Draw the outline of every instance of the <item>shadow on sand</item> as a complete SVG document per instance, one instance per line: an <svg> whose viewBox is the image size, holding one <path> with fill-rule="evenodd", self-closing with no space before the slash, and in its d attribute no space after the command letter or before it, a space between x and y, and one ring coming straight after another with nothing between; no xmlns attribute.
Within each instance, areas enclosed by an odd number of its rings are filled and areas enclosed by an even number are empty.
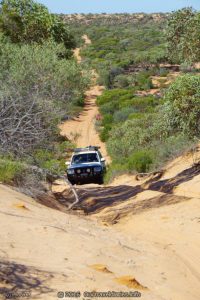
<svg viewBox="0 0 200 300"><path fill-rule="evenodd" d="M54 276L50 273L46 273L35 268L19 264L12 262L1 260L0 263L0 295L3 295L4 299L15 299L15 298L19 299L26 298L23 294L30 298L30 293L31 295L31 299L38 299L38 296L42 294L47 294L54 291L47 286L46 282ZM34 294L31 293L34 289Z"/></svg>
<svg viewBox="0 0 200 300"><path fill-rule="evenodd" d="M187 182L191 180L196 176L200 174L200 164L197 164L193 166L179 173L179 174L172 178L164 180L155 181L155 179L147 181L146 184L149 184L148 189L162 192L167 193L173 193L174 188L178 187L181 184Z"/></svg>
<svg viewBox="0 0 200 300"><path fill-rule="evenodd" d="M147 209L156 208L165 205L169 205L177 203L190 199L186 197L173 195L173 191L176 187L185 182L192 180L196 176L200 174L200 164L198 164L181 172L174 177L169 179L163 180L159 177L163 176L160 173L152 178L146 181L144 184L135 186L122 185L115 187L104 187L90 188L84 189L84 187L78 190L80 200L79 204L74 209L81 209L87 214L96 213L107 207L111 208L132 198L134 206L132 209L134 209L134 213L138 213ZM136 203L134 203L134 197L146 190L158 191L167 194L165 195L160 195L151 199L144 200Z"/></svg>

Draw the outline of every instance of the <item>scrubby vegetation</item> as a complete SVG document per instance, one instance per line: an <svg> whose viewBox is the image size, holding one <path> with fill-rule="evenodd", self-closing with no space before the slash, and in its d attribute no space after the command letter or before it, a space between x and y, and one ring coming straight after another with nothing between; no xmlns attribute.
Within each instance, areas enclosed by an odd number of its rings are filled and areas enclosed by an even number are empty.
<svg viewBox="0 0 200 300"><path fill-rule="evenodd" d="M110 135L110 132L113 127L119 126L119 127L123 126L125 121L130 120L137 121L141 119L145 113L149 118L154 114L155 110L159 103L159 100L152 96L144 97L138 97L134 95L135 89L115 89L111 91L106 91L103 95L98 98L97 102L100 107L100 111L103 116L102 122L98 124L100 128L100 136L103 141L107 141Z"/></svg>
<svg viewBox="0 0 200 300"><path fill-rule="evenodd" d="M1 182L10 183L17 178L19 178L24 170L25 170L25 166L21 162L14 160L13 160L9 157L0 157L0 180Z"/></svg>
<svg viewBox="0 0 200 300"><path fill-rule="evenodd" d="M178 77L166 92L162 100L156 98L152 96L142 98L133 96L133 91L117 91L119 90L106 91L103 96L99 97L98 102L103 118L100 125L101 136L102 140L106 141L109 154L114 159L107 176L110 179L117 173L128 171L147 172L162 168L163 164L168 160L178 155L193 146L200 136L200 109L199 95L200 87L200 80L199 76L183 75L185 76Z"/></svg>
<svg viewBox="0 0 200 300"><path fill-rule="evenodd" d="M64 159L67 151L73 147L71 143L60 138L58 126L62 119L68 118L79 112L83 105L84 93L90 81L89 73L76 63L70 53L75 44L68 28L59 18L51 15L45 7L30 0L26 1L12 1L6 0L1 3L0 24L0 154L1 160L0 181L9 182L18 180L21 166L27 165L25 169L30 173L29 167L36 166L58 174L64 170Z"/></svg>
<svg viewBox="0 0 200 300"><path fill-rule="evenodd" d="M94 15L90 14L81 16L73 15L68 16L62 18L68 23L80 38L83 33L88 35L92 42L92 44L82 50L81 54L85 59L85 61L98 71L99 77L99 83L105 85L108 89L118 87L125 87L135 81L134 76L128 76L131 74L133 75L140 65L142 71L161 62L166 62L167 58L166 53L166 37L164 33L164 30L166 26L167 15L163 14L117 14L109 15L105 14L99 15ZM145 79L147 82L147 87L151 88L150 73Z"/></svg>
<svg viewBox="0 0 200 300"><path fill-rule="evenodd" d="M83 15L81 21L93 44L81 51L86 61L96 68L100 76L99 83L104 85L108 88L97 100L102 118L96 122L96 126L99 131L102 141L106 142L108 151L113 161L107 173L108 180L117 174L125 172L147 172L159 169L170 159L180 154L194 145L199 137L199 100L198 96L200 84L199 77L191 63L198 61L198 48L194 49L199 42L198 31L198 22L194 21L198 18L198 13L190 9L184 9L167 16L155 21L156 19L143 17L133 21L127 17L125 22L125 16L101 16L102 18L91 16L87 25ZM182 73L174 82L166 84L166 77L171 74L170 68L164 68L171 63L181 63L180 69ZM149 91L154 87L152 77L159 76L157 80L161 91L155 95ZM76 19L74 15L69 22L76 23ZM191 25L195 29L195 33L191 33ZM120 22L111 22L118 17ZM138 91L145 91L139 94Z"/></svg>
<svg viewBox="0 0 200 300"><path fill-rule="evenodd" d="M11 42L16 43L34 43L32 42L42 43L46 40L51 38L58 43L63 43L67 51L68 51L75 46L75 40L68 28L62 21L61 18L58 17L49 13L48 9L43 5L36 2L32 0L22 0L18 1L14 0L2 0L1 4L0 25L4 35L10 38Z"/></svg>
<svg viewBox="0 0 200 300"><path fill-rule="evenodd" d="M170 18L168 24L167 32L168 50L168 55L171 60L175 62L182 63L186 62L190 64L194 62L198 62L200 59L200 12L195 11L191 8L184 8L173 13Z"/></svg>

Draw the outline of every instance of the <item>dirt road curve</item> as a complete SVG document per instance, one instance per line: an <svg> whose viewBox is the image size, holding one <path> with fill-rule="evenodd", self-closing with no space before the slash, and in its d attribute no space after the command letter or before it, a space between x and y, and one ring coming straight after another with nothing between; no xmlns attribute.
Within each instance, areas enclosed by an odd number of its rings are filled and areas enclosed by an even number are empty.
<svg viewBox="0 0 200 300"><path fill-rule="evenodd" d="M76 48L74 51L74 55L76 58L79 64L80 62L81 64L82 59L80 54L81 48ZM85 42L85 46L89 45L90 43L91 45L91 40L89 39L87 35L83 35L83 37L81 38L83 38Z"/></svg>
<svg viewBox="0 0 200 300"><path fill-rule="evenodd" d="M60 126L62 135L66 136L70 139L76 136L76 143L78 147L84 147L90 145L101 146L101 151L108 164L110 162L110 158L107 153L106 149L105 144L101 142L98 134L95 128L95 121L98 114L98 108L96 104L96 100L97 96L101 95L104 88L104 86L94 85L86 92L85 107L81 114L77 117L70 121L67 121ZM78 62L81 63L80 50L79 48L74 51L75 58L76 57ZM85 45L92 43L85 34L83 37L85 41Z"/></svg>

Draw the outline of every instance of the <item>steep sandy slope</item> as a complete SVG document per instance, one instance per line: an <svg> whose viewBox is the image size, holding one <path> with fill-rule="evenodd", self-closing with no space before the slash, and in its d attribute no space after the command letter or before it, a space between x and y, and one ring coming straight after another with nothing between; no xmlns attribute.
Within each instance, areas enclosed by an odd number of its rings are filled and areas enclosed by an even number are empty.
<svg viewBox="0 0 200 300"><path fill-rule="evenodd" d="M147 207L140 211L139 210L123 219L116 225L116 229L125 235L135 239L143 240L149 242L157 248L164 259L156 258L152 267L152 276L156 276L158 281L158 274L156 270L158 264L162 270L160 274L160 280L157 286L158 292L165 299L181 300L186 299L200 299L200 293L199 289L200 283L200 259L199 255L200 243L200 198L192 199L179 199L179 203L173 204L169 202L165 205L156 207L156 205L151 207L151 200L146 205ZM162 196L157 196L157 202L162 201ZM170 201L174 201L178 199L171 197Z"/></svg>
<svg viewBox="0 0 200 300"><path fill-rule="evenodd" d="M162 266L157 265L155 269L159 277L163 267L170 263L169 258L163 258L156 247L147 242L127 238L111 228L100 227L93 221L62 213L42 206L31 199L4 186L0 185L0 225L1 229L0 238L1 242L0 247L0 284L1 300L9 292L17 288L19 293L26 289L31 290L31 299L57 299L58 291L120 291L141 291L143 299L164 299L156 289L157 284L164 279L157 277L158 283L152 274L152 268L159 259Z"/></svg>
<svg viewBox="0 0 200 300"><path fill-rule="evenodd" d="M200 242L200 149L199 146L195 151L181 156L170 163L166 166L166 170L162 173L154 174L143 180L136 180L135 176L124 175L116 180L112 186L101 188L82 188L80 208L89 214L90 218L94 220L98 219L100 223L109 227L112 225L115 230L130 240L137 242L145 242L145 249L148 253L145 254L146 265L145 270L145 274L147 274L146 266L150 264L152 268L151 279L153 284L151 289L164 299L180 300L189 299L200 299L200 259L199 254ZM152 252L151 246L157 251L157 257L149 260L149 256ZM137 261L135 268L137 271ZM147 277L143 274L143 279Z"/></svg>
<svg viewBox="0 0 200 300"><path fill-rule="evenodd" d="M105 187L79 187L83 200L81 204L87 208L91 207L95 213L86 217L67 214L42 206L31 199L0 184L0 254L1 258L0 271L0 293L6 293L16 286L20 292L23 288L30 289L32 294L31 299L55 299L58 291L120 291L133 291L138 290L142 295L142 299L183 300L195 300L200 299L200 260L199 256L200 240L200 197L199 184L194 197L176 194L184 182L192 190L194 181L198 182L200 170L197 164L194 170L193 155L186 155L169 164L165 173L159 178L149 178L141 182L130 178L129 184ZM197 152L195 161L198 160L199 152Z"/></svg>

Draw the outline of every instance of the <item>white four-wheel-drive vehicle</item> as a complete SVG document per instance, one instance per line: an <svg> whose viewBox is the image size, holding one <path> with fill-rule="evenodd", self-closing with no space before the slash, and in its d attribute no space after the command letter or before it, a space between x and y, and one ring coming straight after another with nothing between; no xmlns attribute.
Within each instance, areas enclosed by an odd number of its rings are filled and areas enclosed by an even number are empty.
<svg viewBox="0 0 200 300"><path fill-rule="evenodd" d="M75 149L70 162L66 162L67 168L67 174L68 180L72 183L70 184L92 183L96 183L103 184L103 176L106 170L105 157L104 159L99 151L100 147L94 146L89 146L85 148L79 148Z"/></svg>

